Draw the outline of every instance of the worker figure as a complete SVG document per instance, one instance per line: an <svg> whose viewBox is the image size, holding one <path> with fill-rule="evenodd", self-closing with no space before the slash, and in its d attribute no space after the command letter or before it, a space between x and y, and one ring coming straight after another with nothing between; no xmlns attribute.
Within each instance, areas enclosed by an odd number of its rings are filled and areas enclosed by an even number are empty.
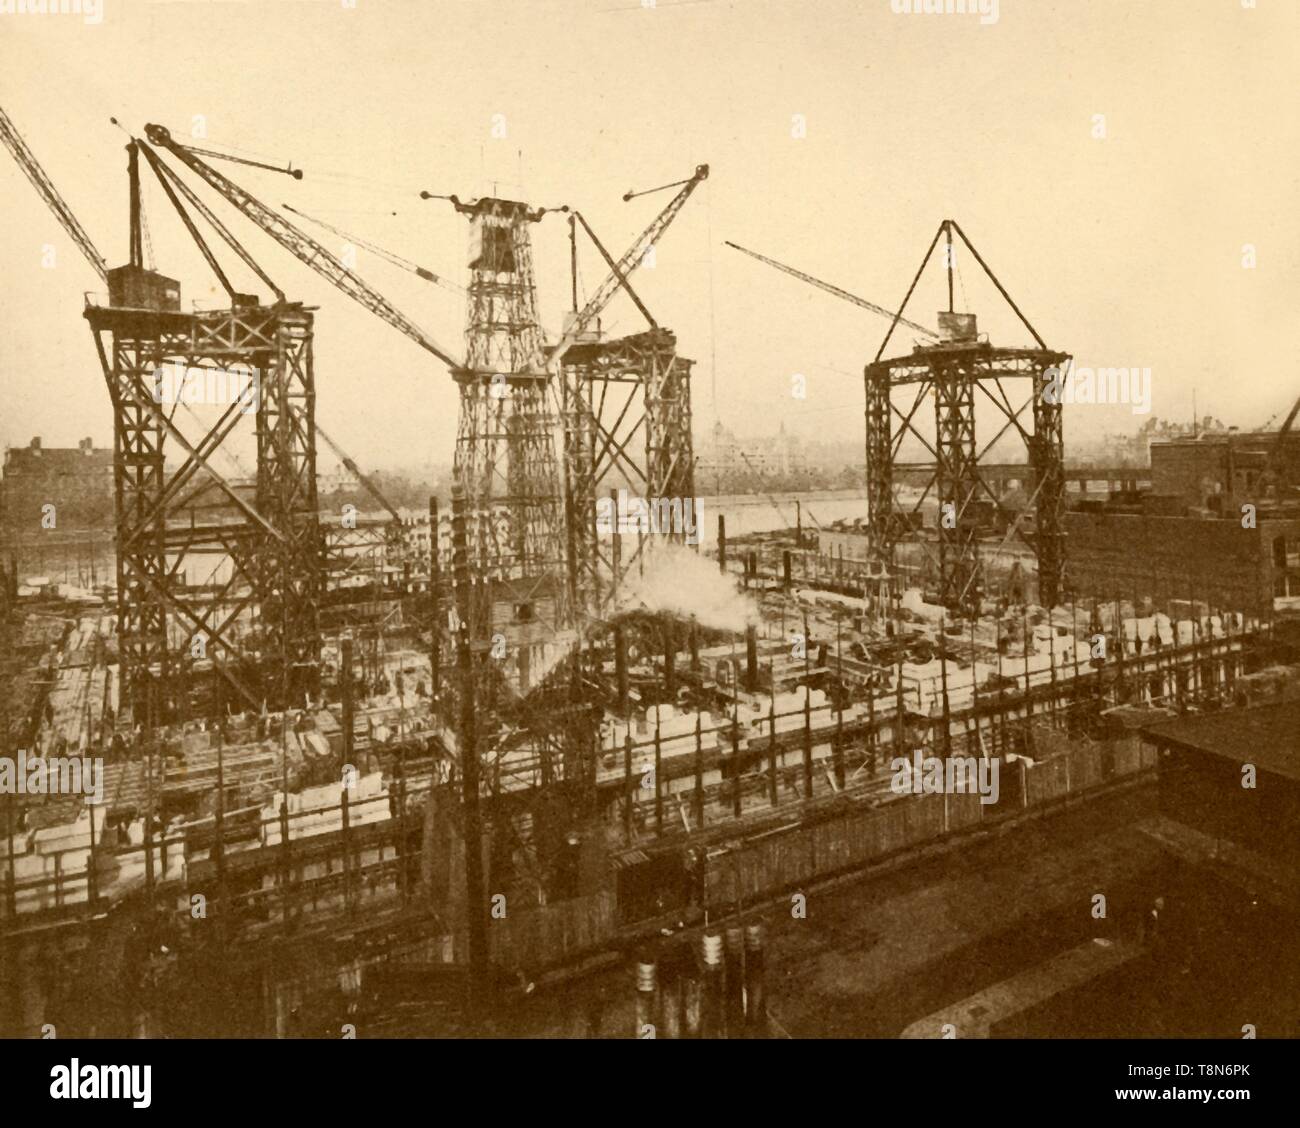
<svg viewBox="0 0 1300 1128"><path fill-rule="evenodd" d="M703 847L694 847L687 851L685 874L687 881L687 901L689 906L705 910L707 897L707 854Z"/></svg>
<svg viewBox="0 0 1300 1128"><path fill-rule="evenodd" d="M601 984L588 997L585 1009L586 1031L586 1038L591 1039L600 1038L607 1004L605 985Z"/></svg>
<svg viewBox="0 0 1300 1128"><path fill-rule="evenodd" d="M1162 948L1162 919L1165 907L1164 896L1157 896L1154 900L1151 908L1144 918L1141 941L1149 950L1156 952Z"/></svg>

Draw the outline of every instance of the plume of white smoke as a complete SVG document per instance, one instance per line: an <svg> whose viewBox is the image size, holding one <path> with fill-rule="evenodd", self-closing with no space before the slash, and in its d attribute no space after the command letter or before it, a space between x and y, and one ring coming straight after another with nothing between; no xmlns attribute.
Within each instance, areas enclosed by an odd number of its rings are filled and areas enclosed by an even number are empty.
<svg viewBox="0 0 1300 1128"><path fill-rule="evenodd" d="M672 613L685 618L694 617L701 625L716 629L742 632L750 624L760 621L759 608L755 601L737 590L732 579L720 573L716 564L686 547L665 540L651 540L646 543L643 574L637 574L635 567L622 583L614 608L615 614L640 609Z"/></svg>

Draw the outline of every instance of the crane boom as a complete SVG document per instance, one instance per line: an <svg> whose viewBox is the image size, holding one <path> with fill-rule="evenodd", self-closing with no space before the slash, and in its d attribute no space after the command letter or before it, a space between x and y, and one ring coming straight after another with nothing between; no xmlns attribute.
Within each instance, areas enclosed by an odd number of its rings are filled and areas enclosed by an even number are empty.
<svg viewBox="0 0 1300 1128"><path fill-rule="evenodd" d="M726 245L835 296L894 321L894 312L810 275L727 240ZM938 335L931 329L900 316L898 322L933 340L939 340Z"/></svg>
<svg viewBox="0 0 1300 1128"><path fill-rule="evenodd" d="M684 182L682 188L638 237L616 264L580 312L572 319L568 328L548 357L548 363L554 369L568 350L604 309L619 288L640 264L647 248L658 240L673 221L697 186L709 175L709 166L705 164L697 166L692 176Z"/></svg>
<svg viewBox="0 0 1300 1128"><path fill-rule="evenodd" d="M436 273L377 245L325 221L308 215L285 203L284 209L329 231L374 254L378 257L427 281L444 287L463 296L466 292L463 287Z"/></svg>
<svg viewBox="0 0 1300 1128"><path fill-rule="evenodd" d="M782 520L784 525L789 528L790 523L771 492L763 489L767 499ZM744 451L740 450L739 452L743 460L754 475L761 480L762 476Z"/></svg>
<svg viewBox="0 0 1300 1128"><path fill-rule="evenodd" d="M149 141L169 151L230 202L242 213L300 260L357 302L406 335L452 368L462 368L462 361L434 340L362 279L342 265L326 248L198 157L186 147L174 141L166 127L150 124L144 130Z"/></svg>
<svg viewBox="0 0 1300 1128"><path fill-rule="evenodd" d="M340 460L346 469L356 476L358 480L369 493L385 508L395 521L400 521L400 517L396 510L379 488L367 475L362 472L354 461L324 429L315 421L315 432L329 447Z"/></svg>
<svg viewBox="0 0 1300 1128"><path fill-rule="evenodd" d="M103 281L107 282L107 263L59 193L5 111L0 107L0 137L32 184L76 245Z"/></svg>
<svg viewBox="0 0 1300 1128"><path fill-rule="evenodd" d="M760 486L771 505L776 511L788 529L790 524L775 497L769 490ZM748 467L761 482L762 474L743 450L738 450L739 454ZM810 509L805 505L803 509L812 519L814 523L821 527L820 523Z"/></svg>
<svg viewBox="0 0 1300 1128"><path fill-rule="evenodd" d="M1280 480L1286 463L1285 456L1288 436L1300 412L1300 397L1291 407L1276 436L1267 454L1262 477L1266 483L1265 492L1271 491L1275 497L1283 495L1283 484Z"/></svg>

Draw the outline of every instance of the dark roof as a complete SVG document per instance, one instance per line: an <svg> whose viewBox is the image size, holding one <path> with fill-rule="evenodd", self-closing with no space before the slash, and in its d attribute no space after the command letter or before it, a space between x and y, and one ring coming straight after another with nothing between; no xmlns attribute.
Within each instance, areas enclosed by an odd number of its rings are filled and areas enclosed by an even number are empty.
<svg viewBox="0 0 1300 1128"><path fill-rule="evenodd" d="M1265 771L1300 781L1300 700L1281 703L1232 709L1219 712L1187 716L1148 728L1144 736L1161 746L1208 753L1239 764L1250 763Z"/></svg>
<svg viewBox="0 0 1300 1128"><path fill-rule="evenodd" d="M1170 718L1176 717L1176 713L1169 709L1144 704L1142 705L1121 705L1106 710L1104 716L1113 724L1125 730L1149 728Z"/></svg>
<svg viewBox="0 0 1300 1128"><path fill-rule="evenodd" d="M56 473L101 473L112 468L114 453L111 448L61 448L43 447L38 451L30 447L12 447L5 452L5 474L31 473L45 475Z"/></svg>

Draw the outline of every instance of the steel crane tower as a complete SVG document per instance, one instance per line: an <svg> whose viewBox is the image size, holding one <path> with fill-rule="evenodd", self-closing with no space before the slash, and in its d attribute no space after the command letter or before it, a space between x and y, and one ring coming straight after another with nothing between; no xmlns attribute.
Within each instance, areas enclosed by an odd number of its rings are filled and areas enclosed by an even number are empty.
<svg viewBox="0 0 1300 1128"><path fill-rule="evenodd" d="M1030 503L1036 511L1035 530L1026 539L1038 559L1039 602L1052 608L1064 595L1065 563L1063 520L1065 493L1061 397L1049 393L1051 370L1062 371L1070 356L1048 347L954 220L942 221L872 362L865 367L868 498L872 559L891 567L896 545L925 500L931 496L940 506L937 535L940 600L949 608L971 614L977 612L982 589L977 525L972 503L984 495L1002 512L1000 497L980 476L981 458L1008 432L1014 430L1024 442L1033 485ZM1034 340L1037 348L995 347L976 333L975 315L953 309L953 234L957 235ZM881 358L941 237L946 240L948 310L939 314L941 341L915 346L911 353L890 359ZM894 493L893 472L902 441L910 434L934 457L923 492L909 514L902 513ZM1006 420L983 446L977 445L975 406L977 394L986 398ZM928 394L934 402L934 442L917 429L918 411ZM1006 387L1017 381L1029 394L1019 408L1014 408ZM894 402L893 393L903 387L915 393L906 412ZM1033 428L1027 430L1020 418L1029 409ZM1019 516L1004 513L1020 534Z"/></svg>
<svg viewBox="0 0 1300 1128"><path fill-rule="evenodd" d="M263 701L261 678L277 700L288 692L283 671L297 670L294 689L313 684L312 627L285 630L287 600L261 584L286 537L276 521L274 498L218 473L210 460L251 404L232 403L195 443L176 422L181 403L164 411L156 396L160 373L166 366L262 369L272 376L268 335L254 331L252 348L240 348L238 326L257 319L255 298L235 293L167 181L162 186L232 298L234 324L224 324L221 314L182 314L178 282L144 267L139 158L142 152L159 173L153 154L133 139L127 147L130 197L129 263L111 270L8 117L0 110L0 138L108 289L108 301L88 296L86 314L93 331L114 412L114 465L118 640L123 705L129 718L147 726L185 714L185 691L177 674L207 664L228 685L225 694L255 707ZM278 480L271 437L300 423L295 414L277 406L277 380L269 379L257 413L264 484ZM230 559L229 574L217 584L193 583L216 557ZM283 337L299 337L311 314L284 308ZM198 524L196 505L210 511L212 497L240 517ZM260 613L262 629L253 640L235 635L254 610ZM165 443L171 442L185 454L179 469L167 467ZM195 664L194 638L203 637L202 660ZM174 520L180 510L192 515L188 523ZM285 648L291 634L306 641ZM298 343L283 342L290 353L299 351ZM304 504L314 507L314 492Z"/></svg>
<svg viewBox="0 0 1300 1128"><path fill-rule="evenodd" d="M285 301L277 287L271 307L233 288L176 192L183 195L249 263L248 255L145 143L130 143L132 251L130 264L109 273L109 304L89 304L86 310L116 410L119 475L118 538L126 621L123 681L133 689L133 707L155 721L184 717L190 709L185 676L208 664L218 674L218 696L244 708L285 707L319 691L323 543L317 513L314 422L313 317L309 308ZM232 302L229 309L189 313L181 311L179 284L145 269L140 259L139 155L143 155ZM168 367L200 379L211 373L245 381L246 396L200 414L186 407L203 428L196 442L178 425L176 406L162 411L155 396L159 371ZM212 461L237 435L251 430L257 464L253 481L231 480L216 470ZM164 441L180 448L184 458L176 468L166 465Z"/></svg>
<svg viewBox="0 0 1300 1128"><path fill-rule="evenodd" d="M597 503L615 483L625 483L652 503L685 506L695 498L690 376L694 362L677 354L675 334L659 324L629 280L699 186L710 175L708 165L699 165L688 179L663 187L680 189L616 262L580 213L574 215L610 269L605 281L579 311L575 306L561 340L549 354L548 365L559 373L563 416L565 478L569 515L568 576L573 607L583 615L598 619L649 542L639 538L623 551L622 538L601 539L594 523ZM599 315L621 287L649 324L645 331L618 339L603 339L595 328ZM681 544L686 537L681 526L664 531L665 539ZM629 193L624 200L646 193Z"/></svg>
<svg viewBox="0 0 1300 1128"><path fill-rule="evenodd" d="M470 244L464 363L453 370L460 398L454 476L464 495L469 569L473 577L468 626L475 646L509 643L503 663L509 684L524 694L562 649L573 624L564 576L564 505L554 443L555 416L537 305L531 230L547 211L512 200L485 197L467 203L451 197L455 210L469 220Z"/></svg>
<svg viewBox="0 0 1300 1128"><path fill-rule="evenodd" d="M940 504L937 538L940 598L949 608L975 611L981 591L977 528L972 503L985 493L1000 510L1000 500L979 475L980 459L1005 434L1014 428L1024 442L1034 481L1036 531L1027 538L1038 559L1040 600L1052 607L1061 596L1064 582L1064 478L1060 396L1045 395L1047 370L1068 363L1068 355L1049 350L954 220L945 220L937 231L899 309L895 312L730 241L728 246L866 310L890 318L891 324L873 360L865 369L867 492L871 557L877 569L892 571L896 547L927 497ZM995 348L976 334L974 316L953 310L953 233L959 236L995 287L1034 338L1037 349ZM941 236L947 243L947 310L939 314L940 333L902 316ZM920 499L905 515L895 496L893 473L902 443L909 435L920 441L934 459ZM976 446L975 406L977 393L987 397L1007 421L982 449ZM905 326L925 338L909 355L881 361L885 349L898 326ZM918 413L928 394L934 401L934 438L931 442L917 427ZM1030 381L1030 398L1014 410L1005 385L1015 379ZM896 388L914 387L915 397L905 412L892 401ZM1032 404L1033 430L1026 430L1019 419Z"/></svg>

